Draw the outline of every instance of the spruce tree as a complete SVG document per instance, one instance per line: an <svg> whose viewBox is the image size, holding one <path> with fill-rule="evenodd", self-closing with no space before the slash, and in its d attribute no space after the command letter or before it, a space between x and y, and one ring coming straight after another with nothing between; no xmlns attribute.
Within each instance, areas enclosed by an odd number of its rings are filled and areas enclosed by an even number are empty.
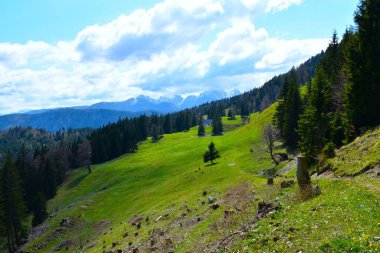
<svg viewBox="0 0 380 253"><path fill-rule="evenodd" d="M281 90L278 99L278 105L277 105L275 113L273 117L273 124L279 131L281 136L285 135L284 134L283 132L284 126L285 106L284 108L285 101L287 94L289 86L289 80L287 76L284 77L284 82L281 88Z"/></svg>
<svg viewBox="0 0 380 253"><path fill-rule="evenodd" d="M213 135L222 135L223 133L223 128L222 119L219 113L220 112L216 112L213 118L212 123L212 131Z"/></svg>
<svg viewBox="0 0 380 253"><path fill-rule="evenodd" d="M198 136L205 136L205 129L203 121L203 117L201 116L199 120L198 132Z"/></svg>
<svg viewBox="0 0 380 253"><path fill-rule="evenodd" d="M290 146L295 148L298 140L298 135L296 131L298 126L298 122L299 116L301 112L301 100L300 96L298 83L296 78L296 74L294 68L293 68L290 75L290 79L289 88L286 96L284 102L284 114L283 135L286 144Z"/></svg>
<svg viewBox="0 0 380 253"><path fill-rule="evenodd" d="M153 124L152 129L152 140L153 142L157 142L159 139L159 131L158 126L157 124Z"/></svg>
<svg viewBox="0 0 380 253"><path fill-rule="evenodd" d="M216 159L221 157L218 151L216 150L215 145L213 142L211 142L208 147L208 151L205 152L203 156L204 163L211 162L211 164L215 164L214 161Z"/></svg>
<svg viewBox="0 0 380 253"><path fill-rule="evenodd" d="M298 123L298 133L300 137L300 142L299 140L298 146L301 151L307 158L308 162L312 162L320 151L323 146L320 133L320 129L317 123L319 118L317 114L316 109L312 106L308 105L302 114Z"/></svg>
<svg viewBox="0 0 380 253"><path fill-rule="evenodd" d="M10 154L8 154L3 167L0 171L0 194L1 192L0 206L2 211L1 224L4 229L4 235L7 239L7 245L9 252L13 252L16 246L21 244L23 239L26 235L26 228L24 224L27 216L26 214L26 210L22 195L23 191L17 169L15 167Z"/></svg>
<svg viewBox="0 0 380 253"><path fill-rule="evenodd" d="M33 213L32 226L34 227L42 223L47 217L47 210L46 212L47 206L47 202L45 198L41 192L40 192L36 195L33 207Z"/></svg>
<svg viewBox="0 0 380 253"><path fill-rule="evenodd" d="M172 132L172 126L171 121L170 114L168 114L165 116L163 129L165 134L168 134Z"/></svg>

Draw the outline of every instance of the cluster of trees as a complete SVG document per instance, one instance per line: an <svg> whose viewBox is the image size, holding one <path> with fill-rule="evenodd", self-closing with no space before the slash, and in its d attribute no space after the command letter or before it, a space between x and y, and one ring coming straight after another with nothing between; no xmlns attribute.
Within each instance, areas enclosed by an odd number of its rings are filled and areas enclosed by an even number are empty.
<svg viewBox="0 0 380 253"><path fill-rule="evenodd" d="M291 71L290 79L286 78L279 97L279 103L273 121L287 145L300 150L307 156L311 163L321 154L328 157L332 155L331 151L347 142L351 141L368 127L373 127L380 124L380 43L380 0L362 0L355 15L356 26L348 28L340 42L335 31L327 49L316 69L315 77L306 86L305 94L300 95L295 70Z"/></svg>
<svg viewBox="0 0 380 253"><path fill-rule="evenodd" d="M62 184L70 168L74 168L82 166L89 166L91 159L91 144L87 141L83 141L79 140L72 143L61 141L58 145L49 148L45 146L38 148L33 152L23 145L15 160L12 157L11 153L8 153L3 166L0 170L0 231L7 240L7 247L10 252L13 252L16 246L20 245L27 235L28 221L28 217L32 214L32 226L37 226L47 218L46 201L52 198L56 195L57 187Z"/></svg>

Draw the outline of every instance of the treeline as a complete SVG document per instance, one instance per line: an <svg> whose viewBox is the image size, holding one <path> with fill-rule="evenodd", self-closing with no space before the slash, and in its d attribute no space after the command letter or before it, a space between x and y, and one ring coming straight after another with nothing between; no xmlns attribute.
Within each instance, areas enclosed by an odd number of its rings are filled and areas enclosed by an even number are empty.
<svg viewBox="0 0 380 253"><path fill-rule="evenodd" d="M33 153L35 149L45 146L49 148L58 145L62 141L66 142L71 143L77 140L78 138L81 139L85 138L90 132L91 134L92 129L62 129L58 131L54 132L50 132L43 129L37 129L30 127L13 127L6 130L0 131L0 164L2 165L5 160L7 153L11 153L13 157L17 156L22 147Z"/></svg>
<svg viewBox="0 0 380 253"><path fill-rule="evenodd" d="M298 88L295 71L292 71L290 79L287 79L281 91L278 106L273 120L274 124L279 130L286 144L291 147L297 148L313 162L321 155L326 158L333 156L334 149L339 147L351 141L369 127L374 127L380 125L380 48L379 44L380 38L380 0L366 0L361 2L355 14L356 27L351 27L346 30L340 42L335 31L322 60L318 65L315 76L312 81L307 83L305 93L302 97Z"/></svg>

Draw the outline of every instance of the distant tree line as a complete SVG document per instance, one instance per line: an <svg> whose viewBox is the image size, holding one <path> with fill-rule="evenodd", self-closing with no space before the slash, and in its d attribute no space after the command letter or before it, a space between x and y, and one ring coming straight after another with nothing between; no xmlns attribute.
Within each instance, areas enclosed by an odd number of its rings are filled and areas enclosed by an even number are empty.
<svg viewBox="0 0 380 253"><path fill-rule="evenodd" d="M374 127L380 125L380 14L380 0L362 0L355 14L356 27L351 27L346 30L340 42L335 31L327 49L316 69L315 77L306 84L305 94L301 96L296 76L295 70L291 70L290 79L286 78L280 93L278 105L273 121L274 125L279 129L281 135L288 146L298 149L307 156L310 162L315 161L318 156L329 157L333 156L333 150L351 141L369 127Z"/></svg>

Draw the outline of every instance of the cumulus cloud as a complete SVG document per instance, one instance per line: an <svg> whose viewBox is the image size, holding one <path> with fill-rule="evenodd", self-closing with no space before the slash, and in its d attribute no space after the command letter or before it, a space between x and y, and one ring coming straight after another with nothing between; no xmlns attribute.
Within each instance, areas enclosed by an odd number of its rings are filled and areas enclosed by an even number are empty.
<svg viewBox="0 0 380 253"><path fill-rule="evenodd" d="M301 4L302 0L269 0L265 1L259 0L241 0L244 6L245 6L251 10L261 10L267 12L273 12L271 13L282 11L287 9L292 5L297 5Z"/></svg>
<svg viewBox="0 0 380 253"><path fill-rule="evenodd" d="M92 59L97 57L104 58L111 60L123 60L132 56L138 58L148 58L153 54L159 53L166 50L180 47L185 44L195 41L199 38L206 32L213 28L224 13L222 2L210 0L202 0L184 1L168 0L155 6L148 10L138 10L127 16L125 15L121 16L111 23L101 26L97 25L89 27L80 32L75 40L78 42L77 48L83 55L83 59Z"/></svg>
<svg viewBox="0 0 380 253"><path fill-rule="evenodd" d="M0 43L0 102L3 106L0 113L7 113L24 109L31 109L89 104L103 100L118 101L143 94L153 96L195 93L209 89L235 89L246 90L260 85L274 75L285 71L324 49L328 39L288 40L273 37L263 28L256 28L252 22L252 15L259 12L269 13L282 11L293 5L301 4L301 0L199 0L189 1L167 0L147 10L137 10L128 15L123 15L104 25L93 25L79 32L73 41L61 41L54 45L43 42L31 41L25 44ZM206 43L201 38L208 37L212 39Z"/></svg>

